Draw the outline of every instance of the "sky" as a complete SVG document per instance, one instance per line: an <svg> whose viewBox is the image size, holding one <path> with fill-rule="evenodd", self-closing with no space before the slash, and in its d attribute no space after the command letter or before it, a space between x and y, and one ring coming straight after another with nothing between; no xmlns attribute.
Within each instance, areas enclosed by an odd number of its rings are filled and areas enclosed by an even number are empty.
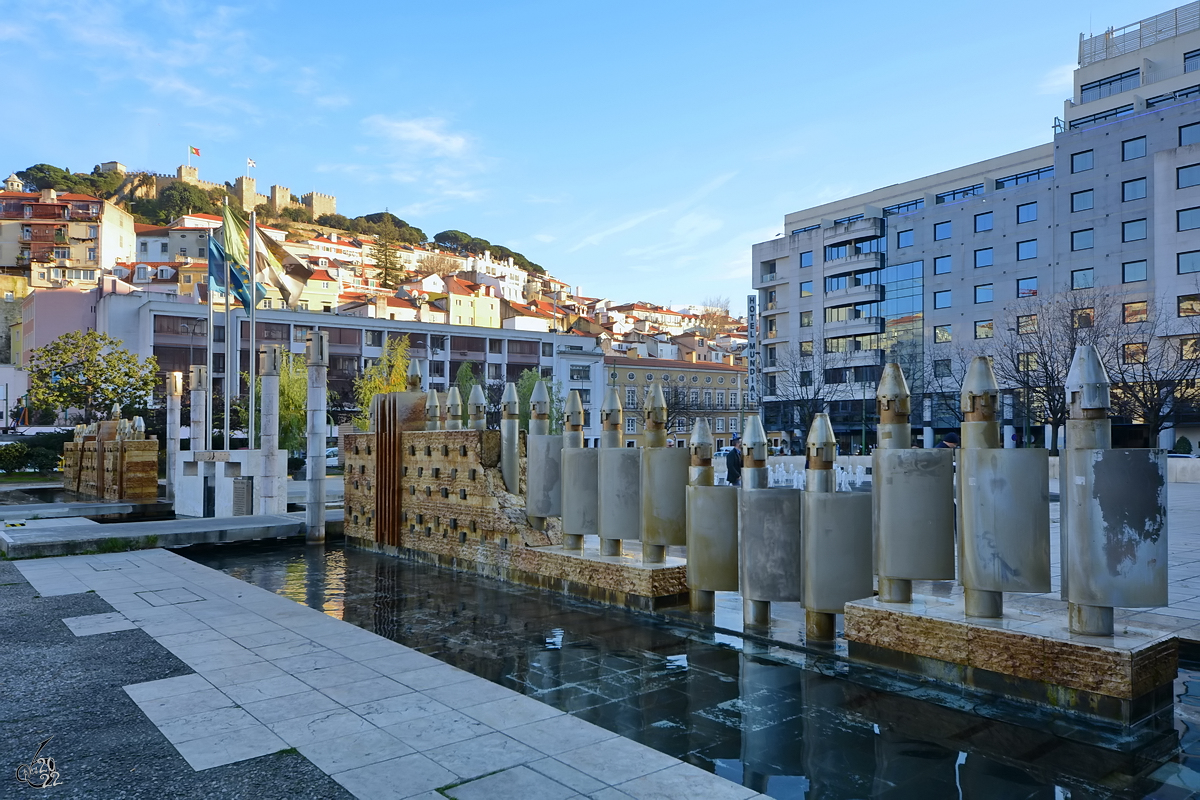
<svg viewBox="0 0 1200 800"><path fill-rule="evenodd" d="M37 3L0 0L0 46L4 52L9 118L0 133L0 169L5 173L43 162L81 172L113 159L135 170L173 173L195 145L201 179L232 182L254 158L260 193L273 184L338 196L338 212L351 217L387 209L430 235L453 228L512 248L589 296L681 306L725 296L742 313L750 286L750 246L780 234L785 213L1046 142L1069 94L1080 34L1126 25L1175 7L1171 3L1064 0L993 3L933 2L653 2L407 2L334 5L297 0L224 5L138 0Z"/></svg>

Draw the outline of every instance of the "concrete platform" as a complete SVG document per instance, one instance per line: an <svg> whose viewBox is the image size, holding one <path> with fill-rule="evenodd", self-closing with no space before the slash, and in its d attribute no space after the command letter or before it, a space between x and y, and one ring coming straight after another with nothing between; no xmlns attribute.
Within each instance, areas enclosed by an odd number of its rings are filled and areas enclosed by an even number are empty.
<svg viewBox="0 0 1200 800"><path fill-rule="evenodd" d="M76 519L57 524L35 524L20 528L6 528L0 531L0 553L11 559L17 559L76 554L110 550L142 549L156 547L172 547L204 543L216 543L293 536L303 533L303 521L291 517L262 515L219 518L195 518L160 521L102 524Z"/></svg>
<svg viewBox="0 0 1200 800"><path fill-rule="evenodd" d="M136 513L140 510L156 508L159 504L153 503L146 504L127 502L88 501L84 502L23 504L0 506L0 520L24 520L30 518L43 519L81 517Z"/></svg>

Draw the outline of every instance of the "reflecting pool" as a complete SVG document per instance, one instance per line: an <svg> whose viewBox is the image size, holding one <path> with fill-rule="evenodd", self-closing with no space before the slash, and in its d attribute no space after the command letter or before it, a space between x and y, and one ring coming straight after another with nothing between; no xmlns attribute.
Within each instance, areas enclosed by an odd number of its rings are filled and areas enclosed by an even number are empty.
<svg viewBox="0 0 1200 800"><path fill-rule="evenodd" d="M841 678L835 664L799 666L756 644L656 617L571 599L533 589L330 544L318 548L288 541L180 549L183 556L372 631L775 798L994 799L1189 798L1200 790L1200 663L1185 661L1178 680L1174 734L1137 753L1116 752L1054 735L1044 727L1016 725L924 701L930 690L918 681L897 680L887 692ZM1165 763L1154 754L1172 751L1177 740L1184 751Z"/></svg>

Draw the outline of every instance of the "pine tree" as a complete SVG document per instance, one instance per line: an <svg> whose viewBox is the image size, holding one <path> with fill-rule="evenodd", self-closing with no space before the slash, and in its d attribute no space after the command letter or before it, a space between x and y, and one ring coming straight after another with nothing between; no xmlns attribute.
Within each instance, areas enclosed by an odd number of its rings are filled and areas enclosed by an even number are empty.
<svg viewBox="0 0 1200 800"><path fill-rule="evenodd" d="M403 271L395 247L398 241L398 234L390 213L385 213L378 227L376 241L371 250L371 256L374 260L377 278L382 287L392 289L401 281Z"/></svg>

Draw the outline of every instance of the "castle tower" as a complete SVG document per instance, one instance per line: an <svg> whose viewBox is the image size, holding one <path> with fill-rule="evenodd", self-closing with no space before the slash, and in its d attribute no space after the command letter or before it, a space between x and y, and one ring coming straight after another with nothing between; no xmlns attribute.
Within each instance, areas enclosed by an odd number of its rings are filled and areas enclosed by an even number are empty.
<svg viewBox="0 0 1200 800"><path fill-rule="evenodd" d="M256 190L256 178L244 176L239 176L235 182L233 195L238 198L243 208L248 212L256 207L258 200L258 194Z"/></svg>
<svg viewBox="0 0 1200 800"><path fill-rule="evenodd" d="M199 183L198 174L198 167L184 165L180 165L177 169L177 178L185 183L189 183L194 185Z"/></svg>
<svg viewBox="0 0 1200 800"><path fill-rule="evenodd" d="M302 195L301 200L302 204L309 209L314 220L325 214L336 214L336 197L331 195L326 195L312 192Z"/></svg>
<svg viewBox="0 0 1200 800"><path fill-rule="evenodd" d="M4 182L5 191L12 192L25 192L24 182L13 172Z"/></svg>
<svg viewBox="0 0 1200 800"><path fill-rule="evenodd" d="M292 203L292 193L288 187L273 184L270 188L270 198L269 203L271 208L274 213L278 214L283 210L296 204Z"/></svg>

